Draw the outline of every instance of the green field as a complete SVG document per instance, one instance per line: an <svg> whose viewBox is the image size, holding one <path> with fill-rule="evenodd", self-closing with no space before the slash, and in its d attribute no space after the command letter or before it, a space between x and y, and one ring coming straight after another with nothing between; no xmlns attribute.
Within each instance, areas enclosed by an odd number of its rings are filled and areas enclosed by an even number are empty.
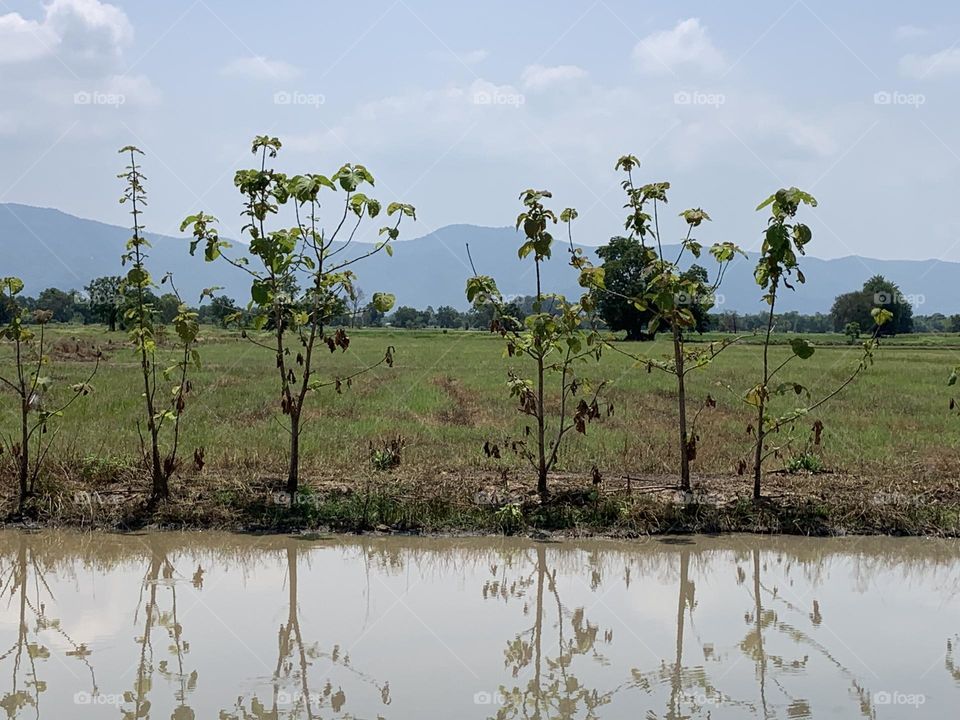
<svg viewBox="0 0 960 720"><path fill-rule="evenodd" d="M482 445L522 433L524 420L507 394L505 379L509 368L523 369L519 361L505 359L501 340L484 332L355 330L347 353L322 354L318 371L327 376L346 375L379 360L388 344L396 347L395 367L381 367L358 379L340 395L329 389L311 397L302 444L304 481L351 483L376 474L370 462L370 445L399 434L405 442L402 464L392 475L428 481L435 477L497 474L505 468L516 482L529 477L522 461L506 452L500 461L484 457ZM922 336L887 340L877 353L875 364L839 397L815 413L826 427L818 453L825 469L848 476L894 481L955 482L960 466L960 420L948 410L947 374L960 360L960 338L945 336ZM278 409L274 358L234 333L207 328L202 346L203 370L195 375L193 399L184 416L183 455L188 459L196 446L205 448L205 475L239 480L283 475L287 435ZM58 340L50 372L60 389L90 372L90 360L77 360L73 341L101 346L106 356L93 383L96 393L79 401L57 425L49 471L92 480L106 479L112 468L132 468L140 448L136 425L142 409L136 361L123 333L109 333L100 327L51 326ZM595 464L608 479L625 475L666 476L675 473L675 395L668 375L635 367L626 357L607 350L602 362L589 368L590 377L610 380L607 396L615 405L615 415L590 425L587 436L572 436L557 470L585 477ZM752 410L739 399L760 373L760 348L747 342L727 349L709 368L691 375L691 405L698 405L709 392L718 405L701 416L699 452L693 468L699 478L735 478L738 459L747 457ZM815 397L840 382L859 361L859 347L838 343L836 337L809 336L813 342L827 341L808 362L795 361L784 377L811 387ZM768 470L781 470L792 453L802 451L813 417L798 426L794 448L771 460ZM0 393L3 409L0 427L5 435L14 431L16 418L12 393ZM671 346L664 339L628 348L655 357L666 357ZM784 346L772 350L775 359L791 352Z"/></svg>

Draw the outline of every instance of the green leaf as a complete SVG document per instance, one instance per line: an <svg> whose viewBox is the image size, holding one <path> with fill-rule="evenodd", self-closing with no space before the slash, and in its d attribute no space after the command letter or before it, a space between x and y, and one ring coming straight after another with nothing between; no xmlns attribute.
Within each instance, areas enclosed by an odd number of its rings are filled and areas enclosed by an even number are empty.
<svg viewBox="0 0 960 720"><path fill-rule="evenodd" d="M375 309L384 313L389 312L393 307L396 300L395 295L389 293L377 292L373 294L372 303Z"/></svg>
<svg viewBox="0 0 960 720"><path fill-rule="evenodd" d="M790 342L791 348L794 354L801 359L807 359L813 355L815 351L815 346L808 340L801 338L793 338Z"/></svg>
<svg viewBox="0 0 960 720"><path fill-rule="evenodd" d="M20 278L12 276L0 278L0 288L6 289L7 294L12 297L12 296L16 295L22 291L24 287L24 283Z"/></svg>
<svg viewBox="0 0 960 720"><path fill-rule="evenodd" d="M893 313L888 309L878 307L871 309L871 315L878 326L881 326L893 319Z"/></svg>
<svg viewBox="0 0 960 720"><path fill-rule="evenodd" d="M262 306L266 306L271 304L271 300L272 294L269 286L265 281L257 279L253 283L251 289L251 297L255 303Z"/></svg>

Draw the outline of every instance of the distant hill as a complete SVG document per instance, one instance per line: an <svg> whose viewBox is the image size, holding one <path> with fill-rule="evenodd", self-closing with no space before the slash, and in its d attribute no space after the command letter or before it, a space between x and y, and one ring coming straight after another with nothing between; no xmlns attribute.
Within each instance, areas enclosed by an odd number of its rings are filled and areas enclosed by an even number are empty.
<svg viewBox="0 0 960 720"><path fill-rule="evenodd" d="M450 225L418 238L396 242L393 258L381 253L356 267L360 285L369 295L374 291L393 292L399 303L419 307L447 305L465 309L464 284L471 271L466 251L468 243L478 272L495 276L503 294L530 294L533 286L532 264L517 259L518 235L513 229ZM0 204L0 274L16 274L24 278L28 293L35 294L44 288L81 289L92 277L123 272L118 258L130 234L128 229L72 216L57 210L14 204ZM905 294L923 300L913 308L917 314L960 313L960 294L955 290L960 279L960 263L931 260L881 260L851 256L830 260L808 257L802 261L807 283L783 294L779 309L807 313L828 312L836 295L859 288L867 278L878 273L897 283ZM245 273L222 263L208 264L187 254L187 239L150 234L152 244L150 267L157 277L171 270L183 295L189 300L197 298L202 288L214 285L224 286L224 292L244 303L248 299L249 281ZM756 255L747 260L738 259L730 268L720 294L724 300L720 309L757 313L763 309L752 275ZM566 265L562 244L558 246L554 260L544 265L544 286L572 296L579 294L574 271ZM700 262L712 271L710 257ZM594 247L584 249L596 261Z"/></svg>

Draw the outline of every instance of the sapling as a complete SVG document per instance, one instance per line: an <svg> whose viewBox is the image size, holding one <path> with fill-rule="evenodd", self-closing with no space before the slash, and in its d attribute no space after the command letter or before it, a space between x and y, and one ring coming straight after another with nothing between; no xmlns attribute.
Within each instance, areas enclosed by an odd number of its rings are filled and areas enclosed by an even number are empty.
<svg viewBox="0 0 960 720"><path fill-rule="evenodd" d="M665 255L659 224L659 207L667 203L668 182L658 182L636 187L632 171L641 164L635 156L627 155L617 160L616 167L627 175L621 184L627 196L628 215L625 224L629 239L639 242L647 275L644 293L639 297L621 297L622 301L632 303L638 310L653 312L646 331L653 336L662 324L669 329L672 345L672 357L666 361L653 359L629 352L612 343L611 347L644 365L649 371L655 368L674 377L677 391L677 427L681 490L691 490L690 463L696 458L697 439L696 422L703 410L716 404L708 394L690 422L686 380L690 373L707 365L737 339L727 339L691 349L687 343L687 335L697 329L696 306L704 313L715 304L716 293L723 281L726 270L737 254L744 254L734 243L716 243L708 249L718 265L714 282L709 282L705 272L682 270L680 264L687 255L700 258L704 246L693 237L694 230L711 219L703 209L693 208L679 213L686 226L676 258L671 260Z"/></svg>
<svg viewBox="0 0 960 720"><path fill-rule="evenodd" d="M893 317L891 311L875 307L871 312L876 328L871 338L862 344L862 357L852 372L836 387L813 402L810 389L797 382L774 382L777 375L795 359L807 360L815 353L815 345L803 338L793 338L790 342L791 354L774 366L770 357L771 341L775 326L775 307L781 287L794 290L791 280L804 284L806 278L799 266L798 255L804 255L806 246L813 237L808 225L794 220L802 204L815 208L818 202L812 195L794 187L778 190L757 207L758 212L770 206L771 212L754 275L757 283L765 292L762 299L769 305L763 339L761 381L746 393L744 401L755 409L755 424L747 428L755 439L753 446L753 499L761 499L762 470L764 459L781 450L782 446L771 449L766 447L767 439L836 396L872 363L881 327ZM769 404L772 397L791 394L808 399L808 405L796 408L778 418L769 413ZM821 423L815 427L818 441L823 428Z"/></svg>
<svg viewBox="0 0 960 720"><path fill-rule="evenodd" d="M18 480L18 513L23 513L27 499L34 494L37 482L55 432L47 438L52 419L60 417L78 398L88 395L92 390L90 383L98 370L101 356L97 351L95 364L85 381L70 386L68 398L59 405L50 406L47 397L54 381L43 371L51 364L47 351L46 326L52 315L46 310L36 310L31 318L37 327L36 332L26 324L26 313L17 303L17 297L24 287L22 280L16 277L2 277L0 281L0 303L7 307L10 313L10 321L0 328L0 339L12 346L14 363L11 374L0 375L0 383L12 390L17 399L19 420L18 436L10 435L0 445L0 453L8 449L13 460Z"/></svg>
<svg viewBox="0 0 960 720"><path fill-rule="evenodd" d="M133 221L131 237L121 258L123 264L130 267L121 284L121 293L128 299L124 317L135 352L139 360L142 379L145 421L148 438L143 437L141 422L137 422L141 452L151 471L151 502L169 498L169 480L179 465L178 455L182 415L193 386L188 372L191 367L199 370L201 362L196 345L199 333L198 314L183 302L170 274L163 276L160 285L169 285L179 307L172 323L179 341L178 358L174 365L159 370L158 344L162 328L157 322L157 311L153 303L151 290L157 287L146 265L150 243L144 234L144 226L141 218L146 202L145 177L136 156L144 154L135 146L125 146L119 153L129 156L129 164L118 177L125 181L125 191L119 202L129 205ZM165 426L172 426L171 437L165 448L161 444L161 432ZM201 297L212 296L216 288L203 290ZM167 381L174 383L167 394L164 385Z"/></svg>
<svg viewBox="0 0 960 720"><path fill-rule="evenodd" d="M364 192L374 185L374 178L364 165L346 163L330 176L316 173L290 176L267 166L282 147L278 137L257 136L252 143L252 152L259 158L259 167L237 171L233 182L244 199L244 233L249 241L249 257L228 255L230 243L220 238L215 218L202 212L186 217L180 230L192 230L191 255L202 245L205 262L223 260L247 273L251 281L251 327L243 330L248 341L275 354L280 410L288 418L289 448L286 488L292 500L299 487L300 449L304 409L309 393L332 386L339 393L356 377L384 364L393 365L393 347L388 347L380 361L349 375L323 379L317 377L315 350L326 345L330 352L346 351L351 341L343 327L330 332L327 327L330 319L344 313L345 303L356 298L355 275L350 266L383 251L392 255L391 241L397 238L402 217L416 218L414 206L393 201L385 212L396 220L380 229L381 241L352 257L346 255L364 219L380 216L382 204ZM329 231L320 217L323 190L343 193L341 206L329 220ZM291 207L293 225L270 230L267 223L278 215L281 206ZM390 310L395 302L392 295L374 292L371 303L381 314ZM295 290L302 279L307 289L299 298ZM240 321L243 314L237 313L231 320Z"/></svg>
<svg viewBox="0 0 960 720"><path fill-rule="evenodd" d="M553 211L544 206L543 201L553 196L547 191L526 190L519 196L525 208L516 221L517 229L522 227L525 238L518 251L520 259L533 258L535 274L535 293L532 313L522 321L512 315L493 278L476 272L467 282L466 295L469 302L489 305L495 310L491 330L505 338L507 355L511 358L530 360L532 367L532 378L516 369L510 370L508 384L510 395L518 401L520 412L531 419L534 427L526 426L523 438L510 442L516 451L532 465L537 475L537 489L542 499L548 498L548 475L557 462L562 442L571 429L585 434L587 424L601 415L599 396L605 382L594 385L576 372L578 365L589 360L599 361L603 345L599 334L590 324L592 300L588 292L579 303L570 303L561 295L546 293L542 286L541 265L551 258L554 238L548 228L559 220ZM571 264L581 270L581 285L602 285L602 270L589 267L579 250L573 246L570 227L577 214L573 208L566 208L558 218L566 224L571 254Z"/></svg>

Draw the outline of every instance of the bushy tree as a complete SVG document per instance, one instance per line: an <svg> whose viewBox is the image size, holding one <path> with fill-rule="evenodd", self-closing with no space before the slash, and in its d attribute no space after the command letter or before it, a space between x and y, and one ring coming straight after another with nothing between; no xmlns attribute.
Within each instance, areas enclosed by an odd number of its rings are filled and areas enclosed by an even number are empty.
<svg viewBox="0 0 960 720"><path fill-rule="evenodd" d="M647 306L640 310L629 298L641 297L646 291L654 257L637 237L612 237L608 244L597 249L597 253L604 271L604 283L606 291L600 290L594 291L598 313L610 329L616 331L625 331L627 340L653 340L654 334L646 330L657 313Z"/></svg>
<svg viewBox="0 0 960 720"><path fill-rule="evenodd" d="M51 320L55 322L66 323L71 321L77 312L76 298L73 293L56 288L47 288L42 291L37 299L37 304L48 312Z"/></svg>
<svg viewBox="0 0 960 720"><path fill-rule="evenodd" d="M438 308L435 315L435 321L438 327L448 329L452 329L461 327L462 323L461 313L451 306L444 305Z"/></svg>
<svg viewBox="0 0 960 720"><path fill-rule="evenodd" d="M106 324L111 332L116 331L118 320L122 312L123 298L121 290L123 279L119 276L103 276L90 281L85 289L89 311L91 318L99 322Z"/></svg>
<svg viewBox="0 0 960 720"><path fill-rule="evenodd" d="M890 312L892 319L879 329L881 335L889 335L909 333L913 332L913 312L912 305L896 284L877 274L865 282L861 290L843 294L837 296L831 309L834 331L841 332L848 323L857 322L862 329L872 332L878 330L871 313L874 308L880 307Z"/></svg>
<svg viewBox="0 0 960 720"><path fill-rule="evenodd" d="M241 310L236 304L234 300L228 296L224 295L219 295L212 298L209 304L202 309L200 317L202 321L214 323L225 328L228 322L231 317L236 317L238 313L242 314Z"/></svg>

